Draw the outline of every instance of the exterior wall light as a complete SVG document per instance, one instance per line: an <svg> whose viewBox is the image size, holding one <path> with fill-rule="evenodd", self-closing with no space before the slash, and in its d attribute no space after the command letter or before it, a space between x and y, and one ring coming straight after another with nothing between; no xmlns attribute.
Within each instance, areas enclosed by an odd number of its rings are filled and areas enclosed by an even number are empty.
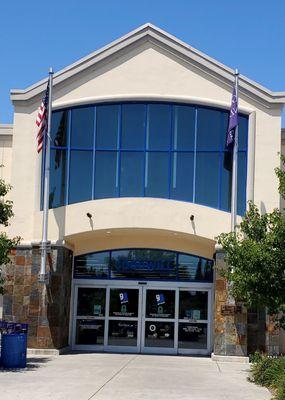
<svg viewBox="0 0 285 400"><path fill-rule="evenodd" d="M194 215L190 215L190 221L193 222L194 220Z"/></svg>
<svg viewBox="0 0 285 400"><path fill-rule="evenodd" d="M86 214L89 219L92 219L92 214L88 212L86 213L88 214Z"/></svg>

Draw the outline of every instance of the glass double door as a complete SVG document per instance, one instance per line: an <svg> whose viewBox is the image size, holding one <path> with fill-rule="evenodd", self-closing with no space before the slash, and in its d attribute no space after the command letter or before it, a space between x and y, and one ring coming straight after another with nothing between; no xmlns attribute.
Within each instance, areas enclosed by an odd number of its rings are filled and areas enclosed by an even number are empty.
<svg viewBox="0 0 285 400"><path fill-rule="evenodd" d="M75 299L76 308L73 341L73 347L79 349L90 349L108 351L176 354L180 353L191 354L208 354L210 350L210 322L209 307L211 299L210 289L178 288L171 288L159 286L126 286L115 286L77 287Z"/></svg>

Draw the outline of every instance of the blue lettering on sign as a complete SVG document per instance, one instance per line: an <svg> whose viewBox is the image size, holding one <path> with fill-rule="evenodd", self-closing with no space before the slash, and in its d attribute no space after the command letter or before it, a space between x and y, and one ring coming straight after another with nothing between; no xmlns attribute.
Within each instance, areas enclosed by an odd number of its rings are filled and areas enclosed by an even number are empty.
<svg viewBox="0 0 285 400"><path fill-rule="evenodd" d="M166 271L175 270L173 262L166 260L134 260L120 259L115 262L115 267L118 271L122 272L123 271L127 272L140 270L157 271Z"/></svg>

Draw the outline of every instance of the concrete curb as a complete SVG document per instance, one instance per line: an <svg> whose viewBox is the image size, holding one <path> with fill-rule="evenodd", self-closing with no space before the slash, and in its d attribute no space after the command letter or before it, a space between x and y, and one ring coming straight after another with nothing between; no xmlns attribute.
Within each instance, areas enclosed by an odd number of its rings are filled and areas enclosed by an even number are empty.
<svg viewBox="0 0 285 400"><path fill-rule="evenodd" d="M53 356L65 354L69 352L70 351L70 347L69 346L58 349L40 349L28 348L27 350L27 354L28 356L35 355L42 355Z"/></svg>
<svg viewBox="0 0 285 400"><path fill-rule="evenodd" d="M212 352L211 357L212 361L225 362L235 362L240 363L249 364L249 357L243 356L230 356L216 355L213 353Z"/></svg>

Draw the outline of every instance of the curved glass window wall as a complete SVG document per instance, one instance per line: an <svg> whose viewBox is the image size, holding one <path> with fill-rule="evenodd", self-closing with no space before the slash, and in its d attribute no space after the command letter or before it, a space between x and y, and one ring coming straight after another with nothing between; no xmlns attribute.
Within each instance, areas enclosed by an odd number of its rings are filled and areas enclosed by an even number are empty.
<svg viewBox="0 0 285 400"><path fill-rule="evenodd" d="M189 254L174 252L174 251L155 249L118 249L92 253L76 256L74 260L74 278L81 278L106 279L132 279L155 280L178 281L213 282L213 261L211 260Z"/></svg>
<svg viewBox="0 0 285 400"><path fill-rule="evenodd" d="M163 103L140 103L107 104L78 107L52 112L51 174L50 179L50 208L96 199L123 197L148 197L165 198L191 202L230 212L231 190L231 154L225 150L228 111L199 106ZM238 188L238 214L244 214L246 205L246 182L248 118L240 114L239 123Z"/></svg>

